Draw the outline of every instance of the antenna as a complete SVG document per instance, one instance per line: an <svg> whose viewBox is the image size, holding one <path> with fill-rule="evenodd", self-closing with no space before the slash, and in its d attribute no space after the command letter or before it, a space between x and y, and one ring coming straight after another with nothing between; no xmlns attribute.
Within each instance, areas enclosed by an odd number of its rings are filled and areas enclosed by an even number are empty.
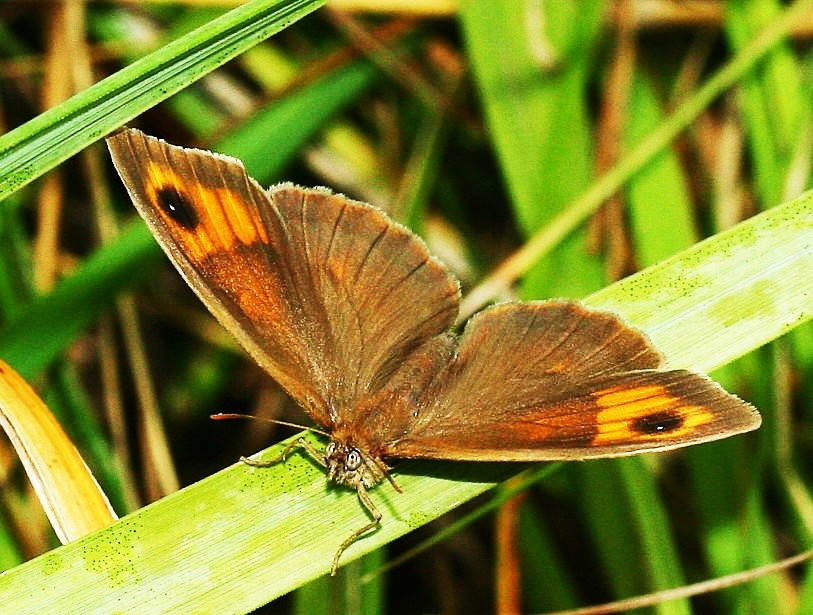
<svg viewBox="0 0 813 615"><path fill-rule="evenodd" d="M209 416L214 420L226 420L235 419L256 420L276 424L309 431L320 434L329 438L331 436L327 432L311 426L305 426L300 424L274 419L263 418L245 414L235 413L218 413Z"/></svg>

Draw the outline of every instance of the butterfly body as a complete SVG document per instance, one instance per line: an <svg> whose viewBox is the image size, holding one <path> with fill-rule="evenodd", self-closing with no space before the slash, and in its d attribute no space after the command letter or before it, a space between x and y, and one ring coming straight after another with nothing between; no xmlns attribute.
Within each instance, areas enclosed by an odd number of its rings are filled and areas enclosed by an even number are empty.
<svg viewBox="0 0 813 615"><path fill-rule="evenodd" d="M542 301L494 305L471 318L460 335L453 331L460 297L459 284L416 236L373 207L324 190L284 184L265 190L249 177L239 160L205 151L174 146L129 128L107 138L111 154L133 202L176 267L214 315L331 439L325 453L301 444L327 471L329 480L354 489L373 520L343 542L333 562L334 573L343 550L382 519L365 490L390 477L384 460L402 458L489 461L575 460L662 451L722 438L760 426L757 409L728 393L704 375L688 370L662 370L662 357L643 334L614 316L571 301Z"/></svg>
<svg viewBox="0 0 813 615"><path fill-rule="evenodd" d="M365 452L365 449L352 444L344 443L334 439L326 447L324 457L328 479L340 485L356 489L360 485L366 488L370 488L383 481L386 476L386 469L381 459Z"/></svg>

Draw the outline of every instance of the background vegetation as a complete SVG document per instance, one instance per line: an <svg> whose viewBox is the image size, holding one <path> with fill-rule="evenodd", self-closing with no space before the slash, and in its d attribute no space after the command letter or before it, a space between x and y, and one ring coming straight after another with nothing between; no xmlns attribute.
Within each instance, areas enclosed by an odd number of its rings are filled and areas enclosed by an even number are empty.
<svg viewBox="0 0 813 615"><path fill-rule="evenodd" d="M807 189L813 149L809 104L813 3L626 0L380 2L374 14L348 0L323 8L308 0L255 0L231 12L211 0L143 3L11 2L0 4L0 198L0 356L33 382L81 452L118 514L137 513L60 549L11 447L0 448L3 488L0 531L0 604L16 612L248 612L282 596L268 612L546 612L639 595L755 568L808 549L813 521L810 410L812 361L813 215ZM327 488L321 471L301 457L261 472L233 462L291 433L262 423L212 423L209 413L238 411L308 422L202 309L135 217L99 139L125 122L177 144L194 145L238 156L263 185L283 180L323 185L378 205L420 234L463 282L468 313L495 299L572 297L615 310L648 332L672 365L712 371L715 378L760 408L765 422L759 432L666 455L527 468L477 464L402 463L396 467L401 496L384 485L373 492L386 516L382 530L352 546L339 579L323 578L338 543L364 520L353 493ZM812 612L813 578L799 567L699 598L662 603L653 609L665 613ZM478 512L498 508L388 573L368 574L412 547Z"/></svg>

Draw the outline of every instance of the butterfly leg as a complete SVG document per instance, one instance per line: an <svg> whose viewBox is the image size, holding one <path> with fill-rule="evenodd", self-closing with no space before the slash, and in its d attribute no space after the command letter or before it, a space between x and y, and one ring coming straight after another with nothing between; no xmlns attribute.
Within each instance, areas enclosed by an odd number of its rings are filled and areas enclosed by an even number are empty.
<svg viewBox="0 0 813 615"><path fill-rule="evenodd" d="M369 531L375 528L379 525L383 515L375 506L370 498L366 489L360 482L356 486L358 497L362 505L373 518L371 522L353 532L340 546L335 554L331 570L331 576L335 576L339 565L340 558L344 551L360 537Z"/></svg>
<svg viewBox="0 0 813 615"><path fill-rule="evenodd" d="M323 467L327 466L324 455L309 442L303 438L298 438L287 445L281 454L268 460L255 460L242 456L240 457L240 461L253 467L269 467L284 461L294 449L301 448L311 457Z"/></svg>

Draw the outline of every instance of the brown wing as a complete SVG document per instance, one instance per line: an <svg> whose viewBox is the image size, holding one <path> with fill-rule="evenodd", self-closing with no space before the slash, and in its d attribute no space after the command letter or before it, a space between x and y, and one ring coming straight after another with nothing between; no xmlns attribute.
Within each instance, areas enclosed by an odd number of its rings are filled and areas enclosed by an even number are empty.
<svg viewBox="0 0 813 615"><path fill-rule="evenodd" d="M708 378L688 370L659 371L660 357L641 333L623 324L617 317L567 302L541 302L496 306L475 316L466 327L456 356L446 364L410 410L409 404L395 405L405 419L399 433L391 432L377 446L386 456L481 460L546 460L618 456L650 450L663 450L727 436L758 427L761 418L753 407L726 392Z"/></svg>
<svg viewBox="0 0 813 615"><path fill-rule="evenodd" d="M261 365L323 426L333 425L342 409L375 392L413 349L453 324L459 301L458 285L438 262L430 257L421 241L370 206L328 192L283 185L264 191L235 159L203 151L176 147L135 130L122 130L107 139L114 163L136 206L167 254L207 307Z"/></svg>

